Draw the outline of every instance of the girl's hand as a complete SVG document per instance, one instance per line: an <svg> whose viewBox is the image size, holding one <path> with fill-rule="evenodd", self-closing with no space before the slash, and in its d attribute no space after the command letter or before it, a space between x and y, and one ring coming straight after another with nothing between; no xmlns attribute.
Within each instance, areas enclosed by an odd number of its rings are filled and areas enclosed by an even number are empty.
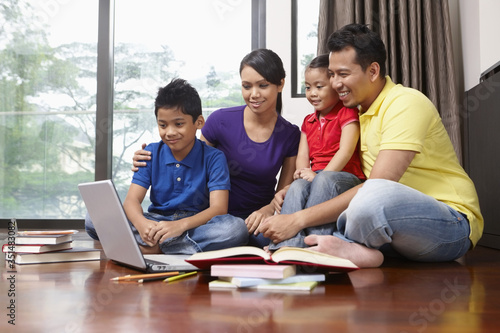
<svg viewBox="0 0 500 333"><path fill-rule="evenodd" d="M316 172L315 172L310 169L302 169L300 173L300 178L304 179L310 182L312 182L315 176L317 175Z"/></svg>

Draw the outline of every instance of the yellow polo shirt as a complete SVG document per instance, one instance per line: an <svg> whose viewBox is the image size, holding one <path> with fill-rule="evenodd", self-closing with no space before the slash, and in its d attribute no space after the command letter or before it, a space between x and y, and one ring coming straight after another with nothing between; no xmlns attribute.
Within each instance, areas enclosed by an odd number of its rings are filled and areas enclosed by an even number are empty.
<svg viewBox="0 0 500 333"><path fill-rule="evenodd" d="M409 150L418 152L409 167L399 182L435 198L467 216L470 224L470 240L475 246L482 235L484 223L479 206L478 198L474 184L460 164L448 135L436 108L426 96L417 90L394 84L388 75L385 86L379 95L366 112L360 111L360 140L361 162L364 173L368 178L380 150Z"/></svg>

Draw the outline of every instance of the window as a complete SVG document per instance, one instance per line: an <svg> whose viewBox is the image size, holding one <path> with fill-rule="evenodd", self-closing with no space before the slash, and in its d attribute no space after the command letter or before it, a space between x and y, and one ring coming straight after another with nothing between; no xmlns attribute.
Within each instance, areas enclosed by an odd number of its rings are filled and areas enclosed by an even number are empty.
<svg viewBox="0 0 500 333"><path fill-rule="evenodd" d="M99 4L108 1L39 1L19 0L9 7L0 5L0 18L4 23L0 28L0 166L0 219L16 218L30 220L52 219L63 220L82 219L86 213L76 185L81 182L95 180L95 155L96 139L97 45ZM166 84L174 77L181 77L189 81L199 92L202 99L205 117L216 108L242 104L238 69L241 58L251 50L252 28L251 20L252 2L220 0L213 1L199 0L178 1L152 0L143 1L121 0L115 2L115 25L112 177L123 200L131 178L131 157L141 144L159 140L153 110L153 102L159 87Z"/></svg>
<svg viewBox="0 0 500 333"><path fill-rule="evenodd" d="M292 0L292 97L305 97L304 72L305 68L309 63L317 54L317 39L319 8L319 0Z"/></svg>
<svg viewBox="0 0 500 333"><path fill-rule="evenodd" d="M0 6L0 19L3 23L0 30L0 218L68 219L83 216L83 208L77 204L81 200L75 184L93 178L93 142L96 104L97 24L98 12L97 1L36 1L21 0L10 2L10 6Z"/></svg>
<svg viewBox="0 0 500 333"><path fill-rule="evenodd" d="M239 65L241 60L251 49L251 1L211 1L201 0L175 1L153 0L142 1L139 7L137 0L121 0L115 2L115 82L113 126L113 180L122 198L126 194L132 176L130 171L133 153L140 148L141 144L159 141L153 105L159 87L164 86L174 77L184 78L196 88L202 100L203 112L206 118L212 111L221 107L234 106L244 104L241 94L241 82L239 76ZM143 205L146 209L148 204L146 199Z"/></svg>

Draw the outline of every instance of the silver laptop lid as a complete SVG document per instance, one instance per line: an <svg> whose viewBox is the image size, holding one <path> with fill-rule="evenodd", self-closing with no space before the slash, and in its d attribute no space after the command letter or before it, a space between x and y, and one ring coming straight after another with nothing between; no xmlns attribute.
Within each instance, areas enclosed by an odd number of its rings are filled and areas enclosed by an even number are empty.
<svg viewBox="0 0 500 333"><path fill-rule="evenodd" d="M185 261L191 255L170 254L172 255L161 254L144 256L141 252L131 229L120 199L112 180L99 181L79 184L78 186L105 253L108 258L123 265L147 272L180 271L189 271L198 270L197 267Z"/></svg>
<svg viewBox="0 0 500 333"><path fill-rule="evenodd" d="M79 184L78 187L92 221L94 225L107 258L123 264L129 266L145 271L146 269L146 264L143 256L133 234L121 202L114 185L111 180L104 180Z"/></svg>

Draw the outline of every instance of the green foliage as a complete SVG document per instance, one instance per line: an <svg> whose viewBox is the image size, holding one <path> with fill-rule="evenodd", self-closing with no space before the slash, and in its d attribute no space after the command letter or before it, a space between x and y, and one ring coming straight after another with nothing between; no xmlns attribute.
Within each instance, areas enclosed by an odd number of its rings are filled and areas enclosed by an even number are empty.
<svg viewBox="0 0 500 333"><path fill-rule="evenodd" d="M82 218L85 212L76 184L94 180L95 123L97 63L97 43L86 43L74 42L54 47L49 45L46 33L48 27L43 23L28 0L4 0L0 6L0 58L0 168L0 218ZM184 63L175 59L173 52L166 44L158 50L152 51L138 45L118 43L115 47L115 73L112 176L121 194L125 193L130 182L132 162L126 153L139 149L143 135L152 133L157 127L152 107L158 88L177 76ZM207 74L191 82L199 92L205 108L225 107L243 104L239 79L232 74L217 72L213 66Z"/></svg>

